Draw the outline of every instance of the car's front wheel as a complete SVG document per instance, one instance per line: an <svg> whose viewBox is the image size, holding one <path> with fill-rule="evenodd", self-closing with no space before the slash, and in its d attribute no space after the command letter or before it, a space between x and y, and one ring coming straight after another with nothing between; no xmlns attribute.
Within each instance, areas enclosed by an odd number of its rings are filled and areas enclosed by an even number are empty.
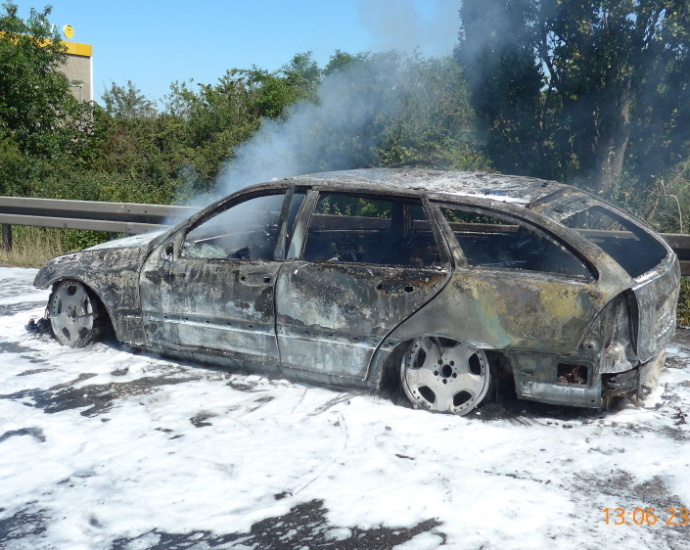
<svg viewBox="0 0 690 550"><path fill-rule="evenodd" d="M425 336L414 339L404 355L401 367L401 381L404 392L413 405L436 412L464 415L475 409L488 394L491 384L491 375L489 361L485 352L474 348L465 343L440 337Z"/></svg>
<svg viewBox="0 0 690 550"><path fill-rule="evenodd" d="M98 338L103 331L106 324L105 314L93 292L80 282L68 280L58 283L54 288L50 298L48 308L52 331L58 341L63 345L76 348L84 347Z"/></svg>

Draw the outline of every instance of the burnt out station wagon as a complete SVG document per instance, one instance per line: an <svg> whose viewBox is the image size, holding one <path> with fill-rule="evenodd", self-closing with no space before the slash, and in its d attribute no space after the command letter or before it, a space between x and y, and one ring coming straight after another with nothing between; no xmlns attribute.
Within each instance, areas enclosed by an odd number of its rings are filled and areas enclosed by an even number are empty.
<svg viewBox="0 0 690 550"><path fill-rule="evenodd" d="M85 346L111 326L118 341L165 355L280 374L300 381L377 391L394 380L415 407L465 415L490 395L493 377L511 377L519 399L600 409L619 396L637 402L653 384L663 364L666 347L674 331L680 271L677 258L665 242L639 220L576 188L550 181L504 175L409 169L360 169L292 177L249 187L220 200L170 230L117 240L51 260L37 274L35 286L52 289L47 311L55 337L65 346Z"/></svg>

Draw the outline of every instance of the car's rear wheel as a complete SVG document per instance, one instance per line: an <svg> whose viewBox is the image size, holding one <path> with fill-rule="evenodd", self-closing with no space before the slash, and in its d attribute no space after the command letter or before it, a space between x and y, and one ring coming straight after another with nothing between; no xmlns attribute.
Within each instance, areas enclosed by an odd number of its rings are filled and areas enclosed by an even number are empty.
<svg viewBox="0 0 690 550"><path fill-rule="evenodd" d="M403 358L401 369L401 381L404 392L413 405L436 412L464 415L475 409L488 394L491 384L491 377L489 361L485 353L465 343L440 337L424 336L412 341Z"/></svg>
<svg viewBox="0 0 690 550"><path fill-rule="evenodd" d="M49 302L49 313L52 330L57 340L63 345L76 348L84 347L98 338L106 325L105 315L98 300L91 290L81 283L76 281L62 281L55 286Z"/></svg>

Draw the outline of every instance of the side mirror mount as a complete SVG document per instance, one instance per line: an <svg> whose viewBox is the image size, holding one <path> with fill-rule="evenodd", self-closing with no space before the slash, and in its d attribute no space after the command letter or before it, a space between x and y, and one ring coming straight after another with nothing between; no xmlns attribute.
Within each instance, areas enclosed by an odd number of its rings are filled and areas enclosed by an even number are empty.
<svg viewBox="0 0 690 550"><path fill-rule="evenodd" d="M168 242L163 248L161 254L161 258L168 261L172 260L174 253L174 245L172 242Z"/></svg>

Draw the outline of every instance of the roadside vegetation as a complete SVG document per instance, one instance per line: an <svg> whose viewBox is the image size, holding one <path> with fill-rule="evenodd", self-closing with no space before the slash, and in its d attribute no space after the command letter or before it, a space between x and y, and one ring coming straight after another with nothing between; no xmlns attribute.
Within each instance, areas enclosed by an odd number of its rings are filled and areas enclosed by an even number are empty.
<svg viewBox="0 0 690 550"><path fill-rule="evenodd" d="M266 128L282 129L310 107L328 106L328 89L359 123L347 126L327 118L305 118L298 138L309 146L293 153L299 166L312 171L373 165L386 166L421 160L435 166L464 170L491 170L559 180L585 188L638 214L660 231L687 232L690 221L690 16L685 0L563 2L556 0L464 0L458 21L458 44L450 57L432 59L400 52L366 53L334 52L324 67L315 62L310 53L297 53L278 70L230 68L213 83L197 83L180 78L161 101L147 98L133 82L115 83L94 103L79 103L70 93L68 80L58 69L65 59L64 49L49 23L50 7L33 10L28 22L17 17L17 4L5 2L0 13L0 195L88 200L176 204L215 191L224 175L232 171L247 144ZM0 252L0 261L18 265L37 265L56 253L82 248L108 237L99 233L14 227L13 253ZM690 302L685 291L681 306L684 324L690 324Z"/></svg>
<svg viewBox="0 0 690 550"><path fill-rule="evenodd" d="M13 245L11 250L0 250L0 266L29 267L38 267L57 254L67 252L69 247L64 230L42 228L27 226L15 226L12 231L13 237Z"/></svg>

